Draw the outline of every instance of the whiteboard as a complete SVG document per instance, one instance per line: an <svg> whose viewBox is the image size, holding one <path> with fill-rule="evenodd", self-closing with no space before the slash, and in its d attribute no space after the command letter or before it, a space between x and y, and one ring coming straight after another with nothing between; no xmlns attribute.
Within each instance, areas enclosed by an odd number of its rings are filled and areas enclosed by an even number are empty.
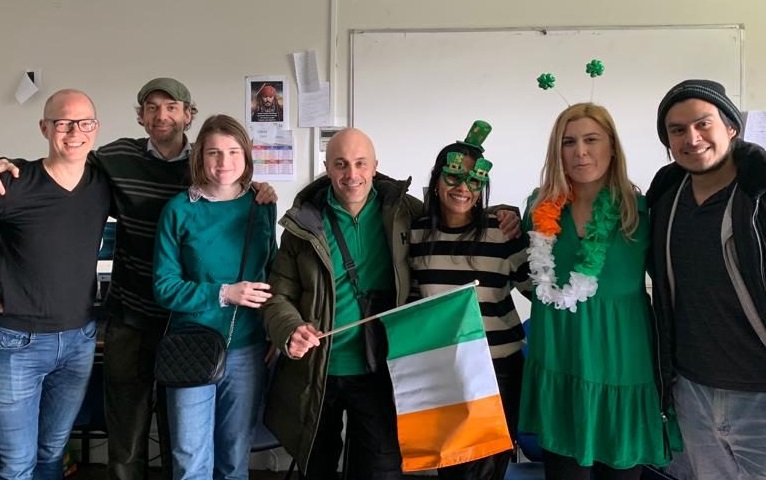
<svg viewBox="0 0 766 480"><path fill-rule="evenodd" d="M645 192L655 172L669 160L656 134L656 109L662 97L675 83L690 78L707 78L722 82L734 103L740 106L743 89L743 29L741 25L681 26L559 29L451 30L352 30L351 35L349 116L353 125L369 134L376 146L380 172L398 178L413 177L410 193L421 198L438 151L449 143L463 139L474 119L483 119L494 127L485 144L485 157L492 161L490 202L522 206L530 191L538 185L551 128L556 117L567 105L555 91L538 89L536 79L543 71L555 74L557 91L571 104L591 100L610 109L627 156L630 178ZM606 72L594 81L585 72L585 65L593 58L603 61Z"/></svg>

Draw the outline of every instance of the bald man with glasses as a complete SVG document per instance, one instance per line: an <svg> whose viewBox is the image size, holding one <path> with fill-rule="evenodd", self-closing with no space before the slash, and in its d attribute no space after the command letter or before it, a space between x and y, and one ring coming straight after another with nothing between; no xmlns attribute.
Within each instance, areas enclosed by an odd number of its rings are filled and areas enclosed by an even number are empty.
<svg viewBox="0 0 766 480"><path fill-rule="evenodd" d="M110 208L110 191L106 176L86 162L99 128L94 105L87 95L78 90L60 90L47 100L39 127L49 145L48 156L38 161L24 162L17 177L8 172L0 174L7 194L0 196L0 478L61 480L63 454L74 422L84 397L91 371L95 346L96 326L91 312L94 301L97 259L101 234Z"/></svg>

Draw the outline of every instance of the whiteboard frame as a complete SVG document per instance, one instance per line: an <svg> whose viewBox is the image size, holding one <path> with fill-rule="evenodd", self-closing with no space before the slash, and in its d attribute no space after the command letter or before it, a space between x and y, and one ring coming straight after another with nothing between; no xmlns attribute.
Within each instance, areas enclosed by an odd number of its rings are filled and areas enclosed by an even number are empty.
<svg viewBox="0 0 766 480"><path fill-rule="evenodd" d="M432 165L434 154L447 143L460 137L473 119L486 120L497 129L486 144L488 157L495 165L496 178L503 182L501 191L493 187L490 201L522 206L527 195L522 193L538 184L552 121L565 105L588 101L607 106L616 123L628 161L628 176L644 192L657 170L668 162L667 151L656 138L656 104L672 84L688 78L713 78L722 82L734 104L742 106L745 101L744 25L733 24L657 25L593 27L515 28L358 29L352 34L353 50L349 55L351 71L348 95L350 125L360 127L374 138L381 171L398 178L413 178L413 195L418 196L428 179L426 165ZM607 64L606 80L586 79L580 68L580 52L593 52ZM558 82L553 94L540 91L533 80L549 62ZM462 106L454 91L468 81L468 74L476 77L472 87L485 93ZM581 86L590 82L590 101ZM402 93L389 99L388 91ZM399 105L412 106L412 110L399 109ZM525 168L513 168L522 162ZM413 170L415 163L423 169Z"/></svg>
<svg viewBox="0 0 766 480"><path fill-rule="evenodd" d="M736 30L739 36L740 54L740 98L744 98L745 86L745 40L744 36L745 28L744 22L734 24L699 24L677 25L672 24L652 25L568 26L562 26L546 27L542 26L514 27L460 28L402 28L388 29L384 28L370 29L349 29L349 44L348 85L347 100L349 125L354 126L354 71L355 37L369 33L390 33L394 34L419 33L446 33L453 32L457 33L484 32L537 32L545 36L548 32L575 31L604 31L637 30L653 30L666 29L670 30L687 29L729 29ZM739 104L740 110L744 110L743 105Z"/></svg>

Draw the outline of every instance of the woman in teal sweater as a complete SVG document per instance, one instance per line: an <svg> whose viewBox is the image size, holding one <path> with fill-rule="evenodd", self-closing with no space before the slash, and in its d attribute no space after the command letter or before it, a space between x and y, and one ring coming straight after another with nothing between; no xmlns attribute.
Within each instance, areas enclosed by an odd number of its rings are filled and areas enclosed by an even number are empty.
<svg viewBox="0 0 766 480"><path fill-rule="evenodd" d="M172 311L169 329L176 329L185 324L198 323L215 329L229 340L224 377L216 384L185 388L167 388L167 397L174 479L208 478L247 479L251 433L256 423L264 385L266 342L259 308L271 295L265 282L276 250L275 205L256 205L251 185L253 170L251 142L245 129L234 119L225 115L214 115L203 124L190 158L192 186L171 199L162 212L156 234L154 269L154 292L158 304ZM249 224L251 228L247 256L243 254ZM237 279L243 257L246 262L241 279Z"/></svg>

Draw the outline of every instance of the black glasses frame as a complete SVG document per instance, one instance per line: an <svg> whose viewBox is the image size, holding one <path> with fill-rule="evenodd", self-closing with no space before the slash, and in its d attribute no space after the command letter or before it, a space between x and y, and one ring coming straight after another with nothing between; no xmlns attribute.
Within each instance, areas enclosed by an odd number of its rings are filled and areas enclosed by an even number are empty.
<svg viewBox="0 0 766 480"><path fill-rule="evenodd" d="M99 121L96 119L44 119L53 124L55 131L62 133L67 133L71 132L75 124L81 132L88 133L93 131L98 127ZM60 123L65 122L67 123Z"/></svg>

